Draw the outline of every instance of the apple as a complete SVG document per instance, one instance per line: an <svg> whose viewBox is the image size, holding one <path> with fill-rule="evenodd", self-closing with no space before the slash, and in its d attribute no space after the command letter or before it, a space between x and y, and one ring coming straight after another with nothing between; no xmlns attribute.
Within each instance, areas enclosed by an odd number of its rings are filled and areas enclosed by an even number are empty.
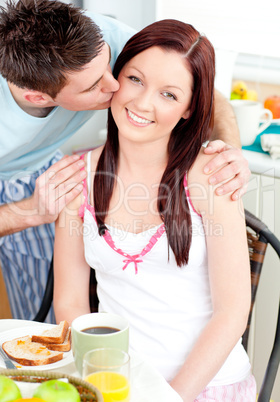
<svg viewBox="0 0 280 402"><path fill-rule="evenodd" d="M232 100L241 99L241 95L235 92L231 92L230 100L231 99Z"/></svg>
<svg viewBox="0 0 280 402"><path fill-rule="evenodd" d="M272 113L274 119L276 119L280 118L280 96L275 95L267 98L264 103L264 108L269 109Z"/></svg>
<svg viewBox="0 0 280 402"><path fill-rule="evenodd" d="M18 387L14 381L6 376L0 375L0 401L3 402L8 402L13 401L19 398L21 398L21 393Z"/></svg>
<svg viewBox="0 0 280 402"><path fill-rule="evenodd" d="M79 393L76 388L72 384L59 380L49 380L39 385L35 392L34 391L33 397L41 398L47 402L80 402L80 397Z"/></svg>

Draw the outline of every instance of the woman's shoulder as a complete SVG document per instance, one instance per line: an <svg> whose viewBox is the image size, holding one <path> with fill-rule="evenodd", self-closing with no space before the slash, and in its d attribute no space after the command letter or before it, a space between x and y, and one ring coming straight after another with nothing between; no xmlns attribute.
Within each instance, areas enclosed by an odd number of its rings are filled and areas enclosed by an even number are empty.
<svg viewBox="0 0 280 402"><path fill-rule="evenodd" d="M188 180L188 185L191 185L195 183L198 184L202 184L206 185L208 183L209 175L204 173L204 168L208 162L209 162L217 155L208 155L204 153L204 147L202 147L193 165L187 174ZM213 171L209 174L214 173Z"/></svg>
<svg viewBox="0 0 280 402"><path fill-rule="evenodd" d="M222 196L217 195L215 191L221 184L213 185L209 183L209 180L214 171L207 173L204 172L204 168L208 162L210 162L217 155L208 155L204 153L204 148L202 147L191 169L187 174L187 181L189 194L195 209L201 213L207 212L209 207L214 205L218 208L229 203L230 195L226 195ZM216 171L220 170L224 166L220 166Z"/></svg>
<svg viewBox="0 0 280 402"><path fill-rule="evenodd" d="M85 167L85 168L88 172L88 165L89 161L88 158L90 154L90 170L91 172L95 172L98 161L101 154L103 150L104 146L103 144L102 146L92 149L92 150L84 155Z"/></svg>

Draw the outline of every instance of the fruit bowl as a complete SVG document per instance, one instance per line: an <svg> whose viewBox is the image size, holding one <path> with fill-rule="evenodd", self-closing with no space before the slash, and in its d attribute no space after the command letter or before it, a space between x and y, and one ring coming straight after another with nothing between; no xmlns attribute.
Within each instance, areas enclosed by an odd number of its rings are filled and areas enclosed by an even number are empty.
<svg viewBox="0 0 280 402"><path fill-rule="evenodd" d="M70 376L60 373L55 372L36 371L16 369L17 370L1 369L0 374L8 377L15 381L19 382L30 383L37 383L39 384L45 381L52 379L58 379L67 378L70 383L75 386L79 393L80 394L81 402L104 402L103 398L99 390L95 387L89 383L83 380L76 377Z"/></svg>

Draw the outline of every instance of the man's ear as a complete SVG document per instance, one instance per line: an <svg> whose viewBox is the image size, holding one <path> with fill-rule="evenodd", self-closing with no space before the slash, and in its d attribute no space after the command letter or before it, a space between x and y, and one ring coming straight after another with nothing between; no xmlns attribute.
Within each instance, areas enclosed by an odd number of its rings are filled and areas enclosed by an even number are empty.
<svg viewBox="0 0 280 402"><path fill-rule="evenodd" d="M187 110L182 116L183 119L187 119L188 118L190 114L190 110Z"/></svg>
<svg viewBox="0 0 280 402"><path fill-rule="evenodd" d="M48 106L49 104L49 102L53 102L53 99L47 94L39 91L33 90L26 90L23 94L24 99L29 102L36 105L43 106Z"/></svg>

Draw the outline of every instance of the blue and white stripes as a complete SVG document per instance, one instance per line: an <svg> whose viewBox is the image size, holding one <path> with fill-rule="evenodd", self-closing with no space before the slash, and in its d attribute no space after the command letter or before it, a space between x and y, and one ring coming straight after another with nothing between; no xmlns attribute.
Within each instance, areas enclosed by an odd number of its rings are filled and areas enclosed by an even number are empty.
<svg viewBox="0 0 280 402"><path fill-rule="evenodd" d="M43 296L48 274L49 267L53 253L54 231L54 223L34 227L0 238L0 261L10 303L12 314L14 318L25 319L33 319L39 308ZM39 176L53 164L61 158L62 154L58 152L49 163L38 171L30 175L23 174L21 178L7 181L0 181L0 205L6 204L24 199L29 197L33 194L37 177ZM47 317L47 322L55 322L53 309Z"/></svg>

